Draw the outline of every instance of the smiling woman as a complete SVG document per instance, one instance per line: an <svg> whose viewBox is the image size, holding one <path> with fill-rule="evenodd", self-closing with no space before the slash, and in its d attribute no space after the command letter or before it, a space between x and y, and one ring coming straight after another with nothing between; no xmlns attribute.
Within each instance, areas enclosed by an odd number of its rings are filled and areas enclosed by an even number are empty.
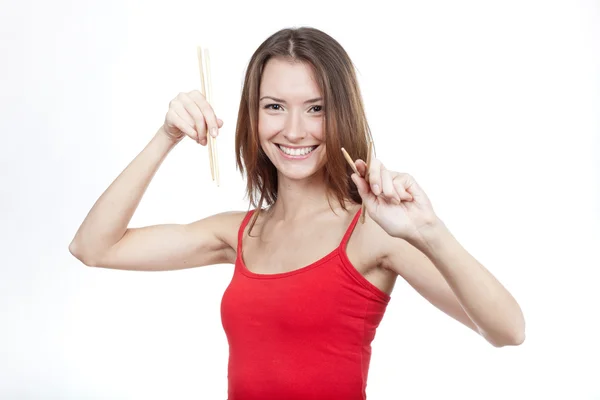
<svg viewBox="0 0 600 400"><path fill-rule="evenodd" d="M282 176L291 179L302 179L320 171L326 160L326 147L324 137L324 119L323 102L319 88L313 76L312 68L307 64L279 58L272 58L265 64L260 87L260 102L258 130L260 149L263 149L275 169L284 172ZM269 93L277 94L277 97L264 95Z"/></svg>
<svg viewBox="0 0 600 400"><path fill-rule="evenodd" d="M409 174L387 170L381 161L368 154L371 137L352 61L338 42L323 32L311 28L281 29L260 45L249 62L240 103L235 142L237 165L247 179L247 192L252 210L245 212L226 212L184 225L175 224L128 228L129 222L154 174L174 146L187 136L206 146L207 131L216 138L222 122L200 91L181 93L170 103L164 122L147 146L100 197L80 227L69 248L72 254L89 266L133 270L171 270L215 264L235 264L234 273L221 301L221 321L229 344L228 400L279 399L330 399L365 400L372 344L399 275L435 306L497 347L518 344L524 340L524 320L519 305L505 288L459 244L436 214L426 194ZM340 149L359 159L349 165ZM370 218L358 225L362 205Z"/></svg>
<svg viewBox="0 0 600 400"><path fill-rule="evenodd" d="M282 176L298 180L319 173L328 184L327 188L345 211L348 197L360 204L360 197L350 178L350 170L340 152L342 145L355 157L365 159L367 155L368 142L371 137L352 60L338 42L323 32L308 27L294 30L288 29L277 32L265 41L254 53L248 66L240 105L236 135L237 165L248 176L247 193L253 206L260 208L274 204L281 176L275 171L286 172ZM257 218L257 213L250 223L251 230Z"/></svg>

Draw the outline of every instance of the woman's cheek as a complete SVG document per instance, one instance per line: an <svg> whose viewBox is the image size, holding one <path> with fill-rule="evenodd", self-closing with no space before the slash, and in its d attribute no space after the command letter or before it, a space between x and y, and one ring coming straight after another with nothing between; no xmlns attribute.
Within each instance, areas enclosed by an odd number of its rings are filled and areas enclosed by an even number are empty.
<svg viewBox="0 0 600 400"><path fill-rule="evenodd" d="M323 119L316 119L316 118L308 122L306 126L309 127L309 130L315 138L322 141L324 140L325 124Z"/></svg>
<svg viewBox="0 0 600 400"><path fill-rule="evenodd" d="M274 135L281 130L281 123L275 119L267 116L263 117L259 117L258 125L259 133L260 137L267 139Z"/></svg>

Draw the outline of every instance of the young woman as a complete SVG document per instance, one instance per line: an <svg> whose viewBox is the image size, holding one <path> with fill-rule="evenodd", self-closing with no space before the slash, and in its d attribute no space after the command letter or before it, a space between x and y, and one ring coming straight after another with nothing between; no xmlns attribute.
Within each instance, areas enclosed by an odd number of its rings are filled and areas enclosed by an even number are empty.
<svg viewBox="0 0 600 400"><path fill-rule="evenodd" d="M170 104L164 123L147 146L98 199L79 229L69 249L85 265L126 270L171 270L215 264L235 264L233 277L221 302L222 322L229 342L228 399L364 399L372 342L399 275L434 305L496 346L519 345L524 339L524 320L520 307L508 291L458 243L443 222L437 217L426 194L411 175L390 170L374 157L368 172L366 162L370 134L352 62L338 42L318 29L284 29L269 37L254 53L247 69L236 130L237 165L247 176L247 193L254 209L248 212L225 212L185 225L169 224L128 229L129 221L157 169L173 147L186 136L206 146L208 133L216 137L223 123L199 91L179 94ZM342 146L353 157L360 176L352 172L341 151ZM368 215L364 224L358 223L363 201Z"/></svg>

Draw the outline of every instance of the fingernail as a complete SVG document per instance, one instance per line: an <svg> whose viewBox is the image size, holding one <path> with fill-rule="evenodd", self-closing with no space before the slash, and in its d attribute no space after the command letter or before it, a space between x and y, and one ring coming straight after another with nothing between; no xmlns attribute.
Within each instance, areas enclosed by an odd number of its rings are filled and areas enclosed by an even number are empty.
<svg viewBox="0 0 600 400"><path fill-rule="evenodd" d="M380 191L379 185L375 184L374 184L372 188L374 193L374 194L379 195Z"/></svg>
<svg viewBox="0 0 600 400"><path fill-rule="evenodd" d="M211 137L212 135L215 139L217 136L218 132L217 128L212 128L211 131Z"/></svg>

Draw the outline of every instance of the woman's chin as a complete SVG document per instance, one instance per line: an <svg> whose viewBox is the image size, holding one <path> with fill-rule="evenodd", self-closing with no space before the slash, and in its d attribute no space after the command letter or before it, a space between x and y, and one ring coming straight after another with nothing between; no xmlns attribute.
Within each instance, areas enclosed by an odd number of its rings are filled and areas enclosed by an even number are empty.
<svg viewBox="0 0 600 400"><path fill-rule="evenodd" d="M278 173L280 180L281 178L295 181L300 181L315 177L322 173L322 168L317 168L313 166L312 168L300 167L295 167L289 168L289 167L278 169Z"/></svg>

